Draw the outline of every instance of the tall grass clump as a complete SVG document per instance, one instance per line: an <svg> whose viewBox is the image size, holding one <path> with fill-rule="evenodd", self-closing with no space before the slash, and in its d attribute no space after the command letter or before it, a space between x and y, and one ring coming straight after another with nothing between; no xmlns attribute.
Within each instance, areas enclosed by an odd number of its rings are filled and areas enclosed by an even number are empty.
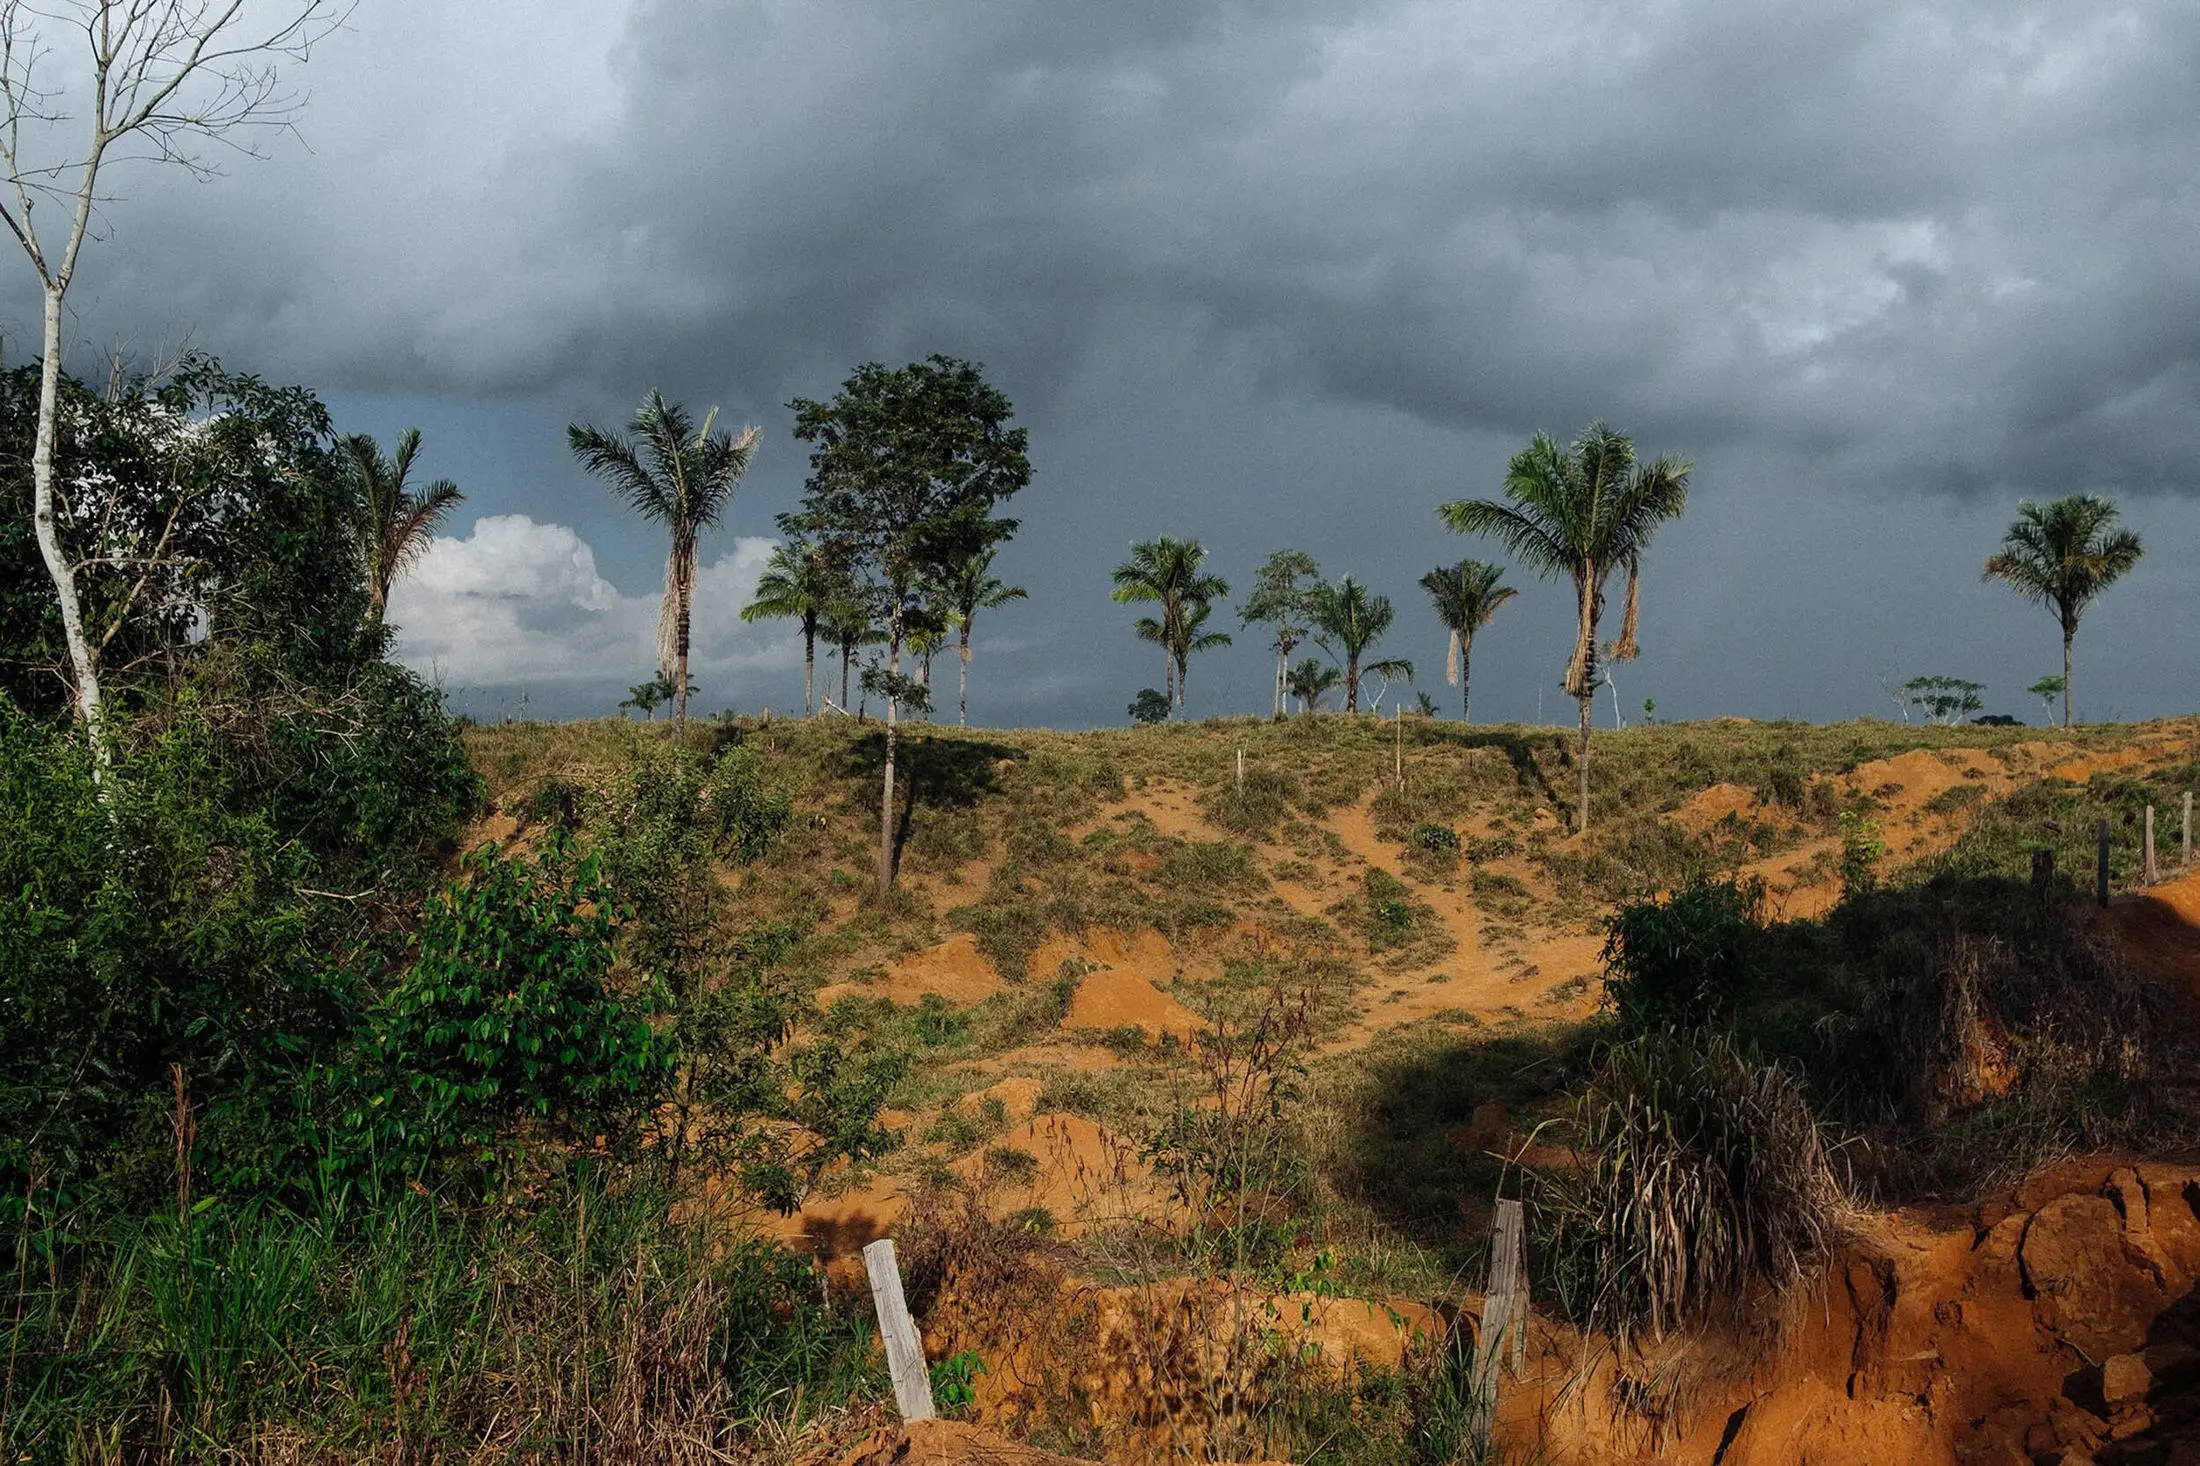
<svg viewBox="0 0 2200 1466"><path fill-rule="evenodd" d="M668 1221L665 1193L647 1184L615 1185L584 1171L568 1174L529 1207L469 1208L410 1192L374 1210L212 1206L188 1216L108 1217L73 1235L59 1224L17 1236L15 1308L0 1441L8 1460L171 1460L276 1458L297 1461L493 1459L717 1462L768 1423L798 1424L802 1414L877 1390L865 1312L826 1309L811 1263L759 1240L733 1244L700 1220Z"/></svg>
<svg viewBox="0 0 2200 1466"><path fill-rule="evenodd" d="M1759 1288L1783 1286L1799 1279L1837 1234L1848 1196L1799 1076L1785 1065L1756 1065L1725 1035L1686 1036L1666 1031L1607 1048L1578 1107L1580 1170L1549 1181L1546 1202L1555 1219L1560 1287L1579 1318L1622 1339L1641 1329L1660 1334L1742 1301Z"/></svg>

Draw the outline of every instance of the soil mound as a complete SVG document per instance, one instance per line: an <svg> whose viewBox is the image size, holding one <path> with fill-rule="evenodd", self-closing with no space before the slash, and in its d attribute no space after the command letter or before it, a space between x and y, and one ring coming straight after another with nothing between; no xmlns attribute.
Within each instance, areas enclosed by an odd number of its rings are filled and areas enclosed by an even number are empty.
<svg viewBox="0 0 2200 1466"><path fill-rule="evenodd" d="M1160 1042L1166 1034L1184 1043L1209 1025L1204 1019L1135 971L1108 970L1089 974L1080 982L1062 1026L1067 1029L1110 1031L1127 1028L1138 1028L1150 1042Z"/></svg>
<svg viewBox="0 0 2200 1466"><path fill-rule="evenodd" d="M974 936L963 933L939 945L910 954L887 965L881 977L870 983L838 982L819 989L816 1000L820 1008L827 1008L845 996L884 997L899 1005L912 1006L933 994L959 1006L973 1005L1005 989L1003 980L978 950Z"/></svg>
<svg viewBox="0 0 2200 1466"><path fill-rule="evenodd" d="M1085 1117L1072 1114L1049 1114L1034 1117L1002 1133L983 1149L954 1163L950 1170L982 1195L990 1212L1003 1216L1043 1213L1055 1234L1068 1236L1148 1215L1167 1203L1167 1192L1138 1154L1138 1145Z"/></svg>
<svg viewBox="0 0 2200 1466"><path fill-rule="evenodd" d="M1755 817L1760 807L1754 790L1732 783L1718 783L1690 795L1670 818L1692 834L1701 834L1731 817L1747 820Z"/></svg>

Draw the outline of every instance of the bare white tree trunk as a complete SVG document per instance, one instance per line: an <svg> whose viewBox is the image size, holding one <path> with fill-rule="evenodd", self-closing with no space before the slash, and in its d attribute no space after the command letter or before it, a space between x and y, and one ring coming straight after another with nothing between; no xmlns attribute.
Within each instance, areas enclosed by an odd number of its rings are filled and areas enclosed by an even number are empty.
<svg viewBox="0 0 2200 1466"><path fill-rule="evenodd" d="M81 600L73 568L60 538L55 508L54 477L63 288L50 283L44 290L44 354L33 457L34 511L35 536L58 601L75 684L75 705L93 751L95 778L103 775L108 757L104 726L104 707L97 657L84 629Z"/></svg>

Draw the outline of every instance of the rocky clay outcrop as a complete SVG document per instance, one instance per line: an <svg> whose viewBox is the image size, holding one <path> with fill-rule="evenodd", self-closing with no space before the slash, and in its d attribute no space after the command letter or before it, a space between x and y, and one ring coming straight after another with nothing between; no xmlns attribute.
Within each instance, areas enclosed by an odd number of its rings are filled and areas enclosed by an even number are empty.
<svg viewBox="0 0 2200 1466"><path fill-rule="evenodd" d="M1847 1249L1818 1288L1802 1290L1757 1324L1646 1348L1621 1360L1560 1331L1541 1336L1527 1377L1513 1382L1500 1412L1503 1433L1516 1444L1539 1443L1547 1458L1589 1466L1657 1459L1739 1466L1896 1462L1905 1466L2200 1462L2200 1173L2187 1167L2064 1167L1968 1214L1888 1217Z"/></svg>

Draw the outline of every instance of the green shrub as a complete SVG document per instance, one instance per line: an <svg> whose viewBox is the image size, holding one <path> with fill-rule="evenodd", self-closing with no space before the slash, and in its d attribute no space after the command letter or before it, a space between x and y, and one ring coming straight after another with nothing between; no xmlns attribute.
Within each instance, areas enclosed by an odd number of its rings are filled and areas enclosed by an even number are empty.
<svg viewBox="0 0 2200 1466"><path fill-rule="evenodd" d="M1695 1028L1723 1021L1750 995L1762 973L1764 887L1759 880L1701 877L1662 900L1641 900L1622 906L1607 922L1605 990L1627 1032L1642 1033L1661 1028Z"/></svg>
<svg viewBox="0 0 2200 1466"><path fill-rule="evenodd" d="M673 1061L648 1022L661 995L653 985L631 998L613 993L607 983L616 957L617 922L594 856L577 860L566 836L554 832L531 865L506 857L492 844L467 857L465 874L430 903L415 939L418 958L373 1014L366 1090L348 1121L364 1144L425 1157L463 1146L483 1152L518 1119L554 1123L568 1133L586 1135L621 1129L618 1117L658 1090Z"/></svg>
<svg viewBox="0 0 2200 1466"><path fill-rule="evenodd" d="M1409 837L1409 843L1419 849L1430 852L1458 852L1460 844L1456 831L1451 826L1429 823L1425 823L1415 827Z"/></svg>

